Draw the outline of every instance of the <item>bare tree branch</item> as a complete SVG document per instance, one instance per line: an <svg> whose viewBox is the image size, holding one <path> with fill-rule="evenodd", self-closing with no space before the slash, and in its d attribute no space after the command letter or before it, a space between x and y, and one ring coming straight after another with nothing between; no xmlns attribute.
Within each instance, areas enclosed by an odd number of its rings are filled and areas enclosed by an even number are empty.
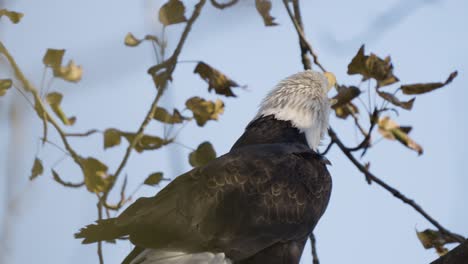
<svg viewBox="0 0 468 264"><path fill-rule="evenodd" d="M376 183L396 197L413 208L427 220L432 224L442 233L449 236L456 241L461 243L465 240L463 236L451 232L443 226L425 211L415 202L404 195L396 189L392 187L370 172L368 168L360 163L352 154L353 149L347 148L339 138L332 128L330 126L329 132L332 142L336 143L345 155L356 167L360 171L366 176L366 179ZM307 40L300 25L292 13L288 4L288 0L283 0L284 4L289 16L292 21L299 36L302 42L306 44L305 46L314 59L314 63L324 72L327 70L318 62L318 57ZM365 148L367 143L370 139L370 135L374 126L376 122L371 116L371 126L363 142L358 147L358 149ZM380 110L375 110L374 113ZM307 69L306 65L303 66Z"/></svg>
<svg viewBox="0 0 468 264"><path fill-rule="evenodd" d="M103 206L107 208L107 209L116 210L120 209L123 205L122 200L115 205L111 205L106 202L109 194L131 155L133 149L142 137L143 137L145 128L153 118L157 108L160 99L165 91L164 87L159 88L156 96L152 103L150 109L141 124L133 140L127 148L123 158L114 174L114 181L112 181L108 190L102 197ZM154 80L158 71L165 68L167 72L167 76L171 76L176 66L178 58L193 24L198 17L206 1L207 0L200 0L196 5L191 17L188 21L177 46L170 58L160 64L153 66L147 72L152 75Z"/></svg>

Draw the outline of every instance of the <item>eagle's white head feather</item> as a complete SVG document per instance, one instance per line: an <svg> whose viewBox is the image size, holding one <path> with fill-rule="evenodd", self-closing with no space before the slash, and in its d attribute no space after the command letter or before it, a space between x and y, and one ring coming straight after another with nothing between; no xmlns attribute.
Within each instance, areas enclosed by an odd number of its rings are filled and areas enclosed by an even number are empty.
<svg viewBox="0 0 468 264"><path fill-rule="evenodd" d="M263 116L274 115L277 120L291 121L292 125L305 134L308 144L313 150L317 150L321 140L329 125L328 121L331 105L327 94L333 84L334 80L329 81L330 78L321 73L309 70L289 76L278 83L261 103L256 119Z"/></svg>

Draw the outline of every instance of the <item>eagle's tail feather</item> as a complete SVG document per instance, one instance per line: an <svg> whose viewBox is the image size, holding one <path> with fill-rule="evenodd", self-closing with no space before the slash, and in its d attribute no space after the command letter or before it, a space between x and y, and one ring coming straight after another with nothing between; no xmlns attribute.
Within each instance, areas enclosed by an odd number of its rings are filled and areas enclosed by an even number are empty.
<svg viewBox="0 0 468 264"><path fill-rule="evenodd" d="M78 239L81 238L85 239L81 242L84 244L94 243L100 241L111 241L126 235L124 228L120 227L115 224L115 218L111 218L109 219L99 220L94 224L89 225L83 228L78 232L73 235Z"/></svg>

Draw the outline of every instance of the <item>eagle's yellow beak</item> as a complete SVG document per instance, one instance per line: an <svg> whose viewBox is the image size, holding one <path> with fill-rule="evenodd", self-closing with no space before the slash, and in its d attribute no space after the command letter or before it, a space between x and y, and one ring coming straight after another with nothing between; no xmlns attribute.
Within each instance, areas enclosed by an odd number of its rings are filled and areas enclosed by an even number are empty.
<svg viewBox="0 0 468 264"><path fill-rule="evenodd" d="M325 72L324 75L327 79L328 83L327 91L329 92L331 89L331 88L335 86L336 82L336 78L334 74L330 72Z"/></svg>

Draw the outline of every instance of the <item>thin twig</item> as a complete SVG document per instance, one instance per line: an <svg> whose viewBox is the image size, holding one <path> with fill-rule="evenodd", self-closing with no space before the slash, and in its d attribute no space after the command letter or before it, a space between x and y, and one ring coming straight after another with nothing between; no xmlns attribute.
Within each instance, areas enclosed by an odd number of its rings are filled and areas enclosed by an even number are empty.
<svg viewBox="0 0 468 264"><path fill-rule="evenodd" d="M67 137L84 137L89 136L96 133L100 133L103 132L96 129L93 129L82 133L65 133L63 134Z"/></svg>
<svg viewBox="0 0 468 264"><path fill-rule="evenodd" d="M426 212L417 204L412 200L408 198L401 193L396 189L392 187L373 174L363 165L355 158L349 148L346 147L338 137L332 128L330 127L328 131L332 141L336 143L342 151L347 157L356 167L360 171L365 175L367 180L371 180L379 185L396 197L413 208L427 220L437 228L440 232L449 236L456 241L461 243L465 240L463 236L453 233L444 227L437 221L433 218ZM283 0L284 4L300 38L307 44L307 47L314 58L314 62L322 71L326 71L322 65L318 61L317 56L308 43L303 32L298 24L291 11L288 5L288 0ZM371 120L371 124L376 123L376 121ZM375 110L374 113L379 111L383 111L382 109L380 110Z"/></svg>
<svg viewBox="0 0 468 264"><path fill-rule="evenodd" d="M99 258L99 262L100 264L104 264L104 261L102 249L102 241L98 241L97 248L97 253ZM98 213L98 219L101 220L103 219L102 214L102 209L103 209L102 205L101 200L98 195L98 201L97 205Z"/></svg>
<svg viewBox="0 0 468 264"><path fill-rule="evenodd" d="M308 56L307 57L308 50L305 42L299 37L299 42L301 51L301 55L302 63L304 67L305 70L313 68L311 66L311 62ZM299 0L293 0L293 2L294 16L302 32L303 30L304 32L304 26L303 26L301 13L300 11Z"/></svg>
<svg viewBox="0 0 468 264"><path fill-rule="evenodd" d="M311 44L308 42L303 31L300 26L298 22L295 18L289 6L288 1L289 0L283 0L283 2L290 18L292 21L301 40L305 45L305 46L313 58L314 64L316 64L322 71L326 72L325 68L322 66L318 59L317 55L312 48Z"/></svg>
<svg viewBox="0 0 468 264"><path fill-rule="evenodd" d="M145 128L153 118L158 105L158 103L164 92L163 88L159 89L155 98L149 110L141 124L133 140L127 148L123 158L114 174L114 180L110 184L109 189L102 195L102 205L108 209L117 210L121 208L120 203L116 205L111 205L107 203L107 199L111 190L112 190L118 178L126 164L134 148L141 138L143 137ZM159 69L166 68L169 77L171 76L176 67L178 56L180 55L181 51L193 24L198 17L206 1L207 0L200 0L198 4L195 5L195 8L182 34L178 44L171 57L162 63L152 67L147 71L152 75L158 71Z"/></svg>
<svg viewBox="0 0 468 264"><path fill-rule="evenodd" d="M313 259L313 264L319 264L318 254L317 252L316 245L316 241L315 236L312 232L309 236L309 238L311 242L311 252Z"/></svg>
<svg viewBox="0 0 468 264"><path fill-rule="evenodd" d="M346 156L355 166L358 170L362 172L365 176L389 192L394 196L410 206L423 216L427 220L437 228L441 232L449 236L456 241L462 243L464 240L463 236L453 233L441 225L438 221L433 218L418 205L418 204L401 193L396 189L392 187L379 178L373 174L363 165L355 158L349 150L342 142L332 128L329 128L329 135L332 140L336 143L341 150Z"/></svg>

